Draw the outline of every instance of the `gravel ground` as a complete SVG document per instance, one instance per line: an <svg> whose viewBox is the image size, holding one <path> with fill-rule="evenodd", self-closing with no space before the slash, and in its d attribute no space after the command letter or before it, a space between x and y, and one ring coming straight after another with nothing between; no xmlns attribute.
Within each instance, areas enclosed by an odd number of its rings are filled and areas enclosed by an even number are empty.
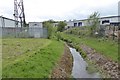
<svg viewBox="0 0 120 80"><path fill-rule="evenodd" d="M108 58L97 52L93 49L85 45L81 45L82 50L87 53L87 56L90 61L95 62L95 64L99 66L107 75L108 77L106 78L118 78L119 77L118 72L118 63L113 61Z"/></svg>

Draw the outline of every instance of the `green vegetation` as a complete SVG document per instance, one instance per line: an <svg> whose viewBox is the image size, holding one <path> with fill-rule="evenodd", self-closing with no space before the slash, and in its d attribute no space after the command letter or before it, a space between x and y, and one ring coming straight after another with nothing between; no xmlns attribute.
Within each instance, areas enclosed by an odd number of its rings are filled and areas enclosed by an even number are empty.
<svg viewBox="0 0 120 80"><path fill-rule="evenodd" d="M64 44L61 42L56 41L52 40L44 39L3 39L3 75L2 75L4 79L4 77L11 78L42 78L48 78L52 70L55 65L55 64L59 59L63 52L64 48Z"/></svg>
<svg viewBox="0 0 120 80"><path fill-rule="evenodd" d="M79 46L83 44L88 46L94 49L98 52L115 61L118 61L118 44L116 42L104 39L103 37L103 39L101 38L85 37L81 37L71 34L69 34L61 33L61 39L72 44L79 45Z"/></svg>
<svg viewBox="0 0 120 80"><path fill-rule="evenodd" d="M2 79L2 39L0 37L0 79Z"/></svg>
<svg viewBox="0 0 120 80"><path fill-rule="evenodd" d="M99 20L99 16L101 15L97 12L95 12L89 16L88 21L89 25L87 25L91 27L90 28L91 36L93 36L95 32L98 32L98 29L100 25Z"/></svg>
<svg viewBox="0 0 120 80"><path fill-rule="evenodd" d="M59 39L59 32L61 32L65 29L66 23L62 21L58 22L56 22L52 20L48 20L48 21L43 22L43 27L44 27L48 29L48 39L60 40ZM54 27L54 23L59 23L55 26Z"/></svg>
<svg viewBox="0 0 120 80"><path fill-rule="evenodd" d="M65 28L65 27L67 24L66 23L61 21L61 22L58 23L58 26L57 31L58 31L62 32Z"/></svg>
<svg viewBox="0 0 120 80"><path fill-rule="evenodd" d="M55 23L55 21L50 20L48 21L43 22L43 27L47 28L48 30L48 39L52 39L57 40L57 36L56 38L57 34L57 27L53 26L53 23Z"/></svg>
<svg viewBox="0 0 120 80"><path fill-rule="evenodd" d="M50 21L46 21L43 23L43 27L46 28L47 28L48 32L48 39L50 39L53 33L53 25Z"/></svg>
<svg viewBox="0 0 120 80"><path fill-rule="evenodd" d="M84 59L87 61L88 65L86 68L86 69L88 72L89 73L99 72L102 79L103 78L110 77L110 75L109 77L107 73L104 73L106 72L99 67L101 66L95 65L95 62L93 61L91 61L87 59Z"/></svg>
<svg viewBox="0 0 120 80"><path fill-rule="evenodd" d="M36 47L38 49L48 45L48 43L49 45L51 41L46 39L19 39L16 38L12 39L3 39L2 42L2 54L3 52L2 58L4 62L3 63L3 68L5 64L6 66L7 64L12 62L17 59L17 58L21 56L22 58L28 54L30 55L31 54L35 51L36 51Z"/></svg>
<svg viewBox="0 0 120 80"><path fill-rule="evenodd" d="M92 62L86 59L86 60L88 64L87 68L86 66L87 71L91 74L92 73L98 72L99 70L96 65L93 64L96 64Z"/></svg>
<svg viewBox="0 0 120 80"><path fill-rule="evenodd" d="M84 26L82 27L78 27L69 29L65 31L64 32L68 34L72 34L76 35L80 37L86 37L90 36L91 31L90 33L89 29L90 31L90 27Z"/></svg>

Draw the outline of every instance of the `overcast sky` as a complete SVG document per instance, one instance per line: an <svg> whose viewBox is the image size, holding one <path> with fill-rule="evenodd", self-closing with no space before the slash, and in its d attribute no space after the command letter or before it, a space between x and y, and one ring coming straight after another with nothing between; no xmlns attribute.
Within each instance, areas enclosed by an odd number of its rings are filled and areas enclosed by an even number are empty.
<svg viewBox="0 0 120 80"><path fill-rule="evenodd" d="M83 19L87 18L89 15L95 11L98 11L99 12L101 16L113 16L118 15L118 3L120 0L24 0L24 4L26 20L28 22L39 21L37 22L51 19L56 20L64 20ZM14 19L13 15L14 11L14 0L1 0L0 3L0 17L2 14L2 16Z"/></svg>

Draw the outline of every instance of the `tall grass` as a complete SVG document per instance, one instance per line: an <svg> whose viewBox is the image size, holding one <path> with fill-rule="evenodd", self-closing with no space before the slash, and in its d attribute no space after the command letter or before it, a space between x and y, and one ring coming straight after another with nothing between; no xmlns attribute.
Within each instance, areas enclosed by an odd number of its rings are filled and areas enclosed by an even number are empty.
<svg viewBox="0 0 120 80"><path fill-rule="evenodd" d="M5 78L5 77L10 78L48 78L55 64L59 59L63 52L64 48L64 44L61 42L53 41L49 40L44 40L46 39L42 40L37 40L41 42L37 43L34 43L34 40L31 41L26 44L27 45L28 43L29 47L36 44L37 47L35 47L35 46L30 49L32 49L35 51L31 51L27 53L29 54L25 53L20 56L20 55L15 58L13 62L10 62L10 64L6 62L4 62L6 63L2 66L4 66L3 69L3 73L2 77ZM4 60L6 60L5 58L4 56ZM26 39L25 42L27 42ZM38 43L42 42L41 43L41 44ZM5 65L5 64L9 64L7 65ZM8 44L10 44L9 42Z"/></svg>

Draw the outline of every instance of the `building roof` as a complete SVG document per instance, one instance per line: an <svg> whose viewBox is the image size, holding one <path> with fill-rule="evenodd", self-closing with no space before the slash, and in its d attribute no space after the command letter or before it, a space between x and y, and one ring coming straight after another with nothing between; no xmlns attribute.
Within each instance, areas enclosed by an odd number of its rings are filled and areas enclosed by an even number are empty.
<svg viewBox="0 0 120 80"><path fill-rule="evenodd" d="M105 17L100 17L99 19L109 18L120 17L120 16L109 16ZM67 21L70 22L81 21L85 21L89 19L81 19L83 20L79 20Z"/></svg>
<svg viewBox="0 0 120 80"><path fill-rule="evenodd" d="M7 17L0 16L2 18L9 20L16 21L14 19L6 18Z"/></svg>
<svg viewBox="0 0 120 80"><path fill-rule="evenodd" d="M120 17L120 16L109 16L107 17L102 17L99 19L108 18Z"/></svg>

